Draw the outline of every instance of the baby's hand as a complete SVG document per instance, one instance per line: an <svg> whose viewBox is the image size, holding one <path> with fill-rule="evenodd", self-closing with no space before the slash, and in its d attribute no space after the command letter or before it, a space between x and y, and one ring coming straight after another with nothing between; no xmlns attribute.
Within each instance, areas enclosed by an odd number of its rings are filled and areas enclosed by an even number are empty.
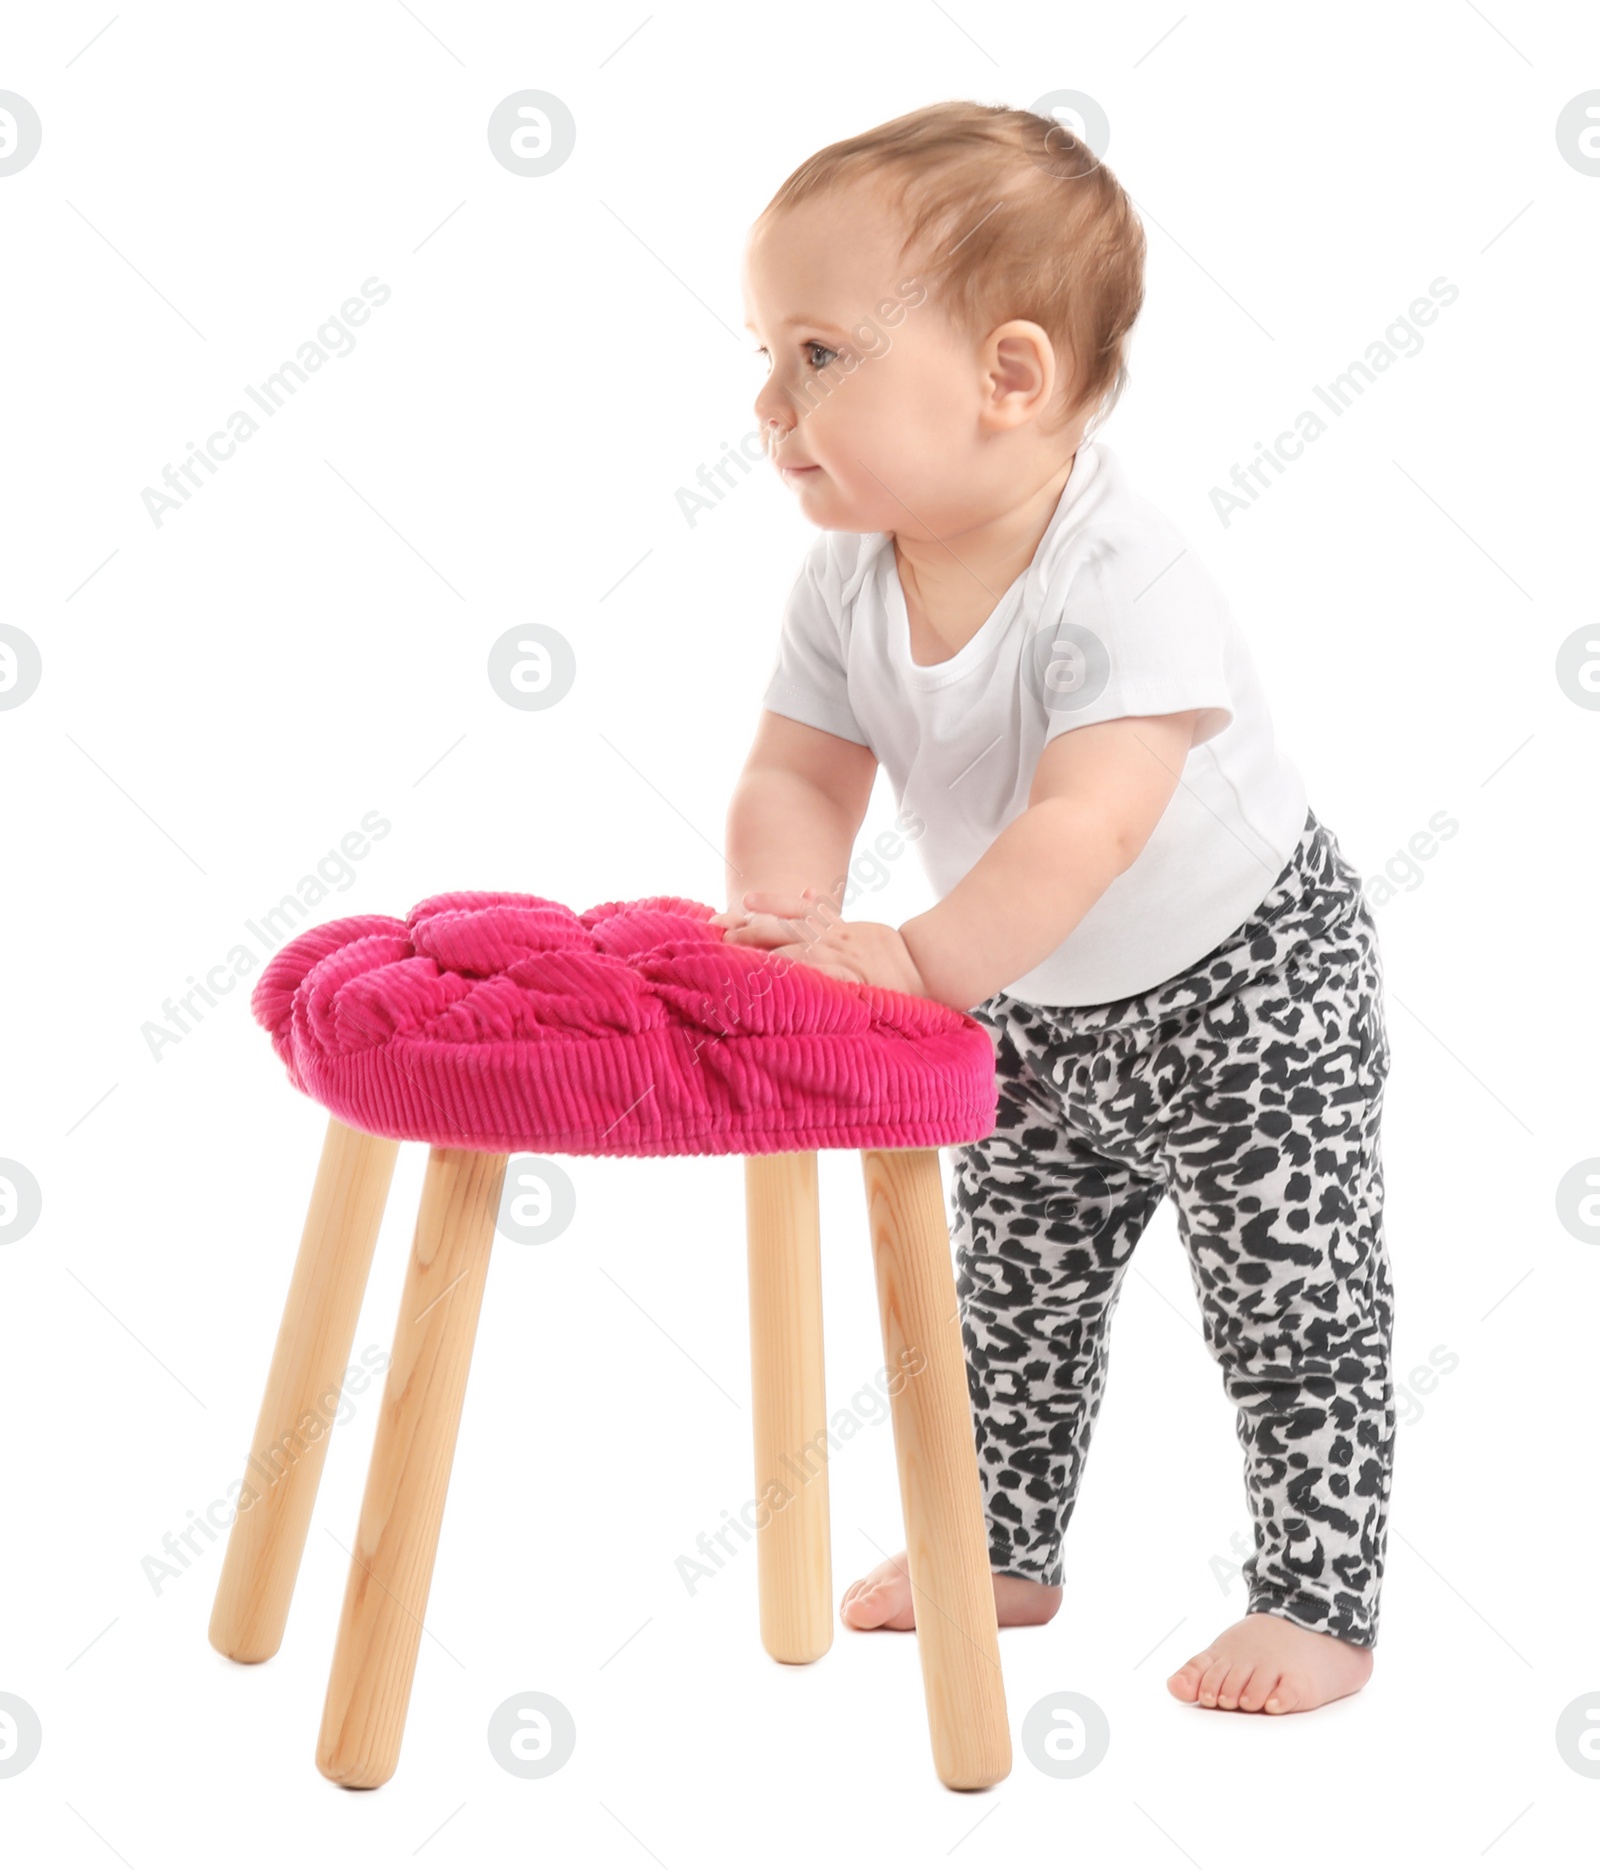
<svg viewBox="0 0 1600 1870"><path fill-rule="evenodd" d="M776 891L747 891L741 899L741 905L711 917L711 924L729 931L738 930L740 941L765 948L772 948L806 939L812 931L808 920L818 909L818 899L815 890L809 886L798 895ZM724 939L734 939L731 933Z"/></svg>
<svg viewBox="0 0 1600 1870"><path fill-rule="evenodd" d="M739 921L736 911L716 920L728 930L724 940L762 948L777 956L790 958L834 977L926 997L925 984L897 928L887 924L836 920L828 923L808 921L818 907L817 893L809 888L798 898L777 892L747 892L744 901L747 908Z"/></svg>

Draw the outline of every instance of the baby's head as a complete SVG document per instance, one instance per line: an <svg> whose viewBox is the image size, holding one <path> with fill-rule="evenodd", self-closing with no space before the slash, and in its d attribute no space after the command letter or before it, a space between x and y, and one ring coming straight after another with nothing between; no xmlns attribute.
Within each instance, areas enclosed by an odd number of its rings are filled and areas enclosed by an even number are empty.
<svg viewBox="0 0 1600 1870"><path fill-rule="evenodd" d="M815 525L830 530L946 533L1001 512L1066 466L1090 425L1110 413L1126 378L1124 348L1143 297L1144 234L1128 198L1105 164L1057 122L1025 111L956 100L928 106L821 150L788 177L752 229L744 260L745 312L769 371L754 404L769 453Z"/></svg>

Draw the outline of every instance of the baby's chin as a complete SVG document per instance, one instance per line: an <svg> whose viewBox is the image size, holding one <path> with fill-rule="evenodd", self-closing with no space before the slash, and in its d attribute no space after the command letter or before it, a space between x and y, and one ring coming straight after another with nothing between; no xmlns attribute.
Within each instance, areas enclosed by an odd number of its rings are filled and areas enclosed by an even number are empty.
<svg viewBox="0 0 1600 1870"><path fill-rule="evenodd" d="M784 488L811 511L824 506L834 509L846 503L842 500L840 490L824 469L819 467L803 472L786 471L780 476Z"/></svg>
<svg viewBox="0 0 1600 1870"><path fill-rule="evenodd" d="M785 488L811 512L819 512L825 508L833 515L843 515L855 505L847 493L825 468L819 466L805 472L786 472L781 477Z"/></svg>
<svg viewBox="0 0 1600 1870"><path fill-rule="evenodd" d="M890 529L894 522L876 515L820 473L801 476L790 484L806 520L824 531L865 534Z"/></svg>

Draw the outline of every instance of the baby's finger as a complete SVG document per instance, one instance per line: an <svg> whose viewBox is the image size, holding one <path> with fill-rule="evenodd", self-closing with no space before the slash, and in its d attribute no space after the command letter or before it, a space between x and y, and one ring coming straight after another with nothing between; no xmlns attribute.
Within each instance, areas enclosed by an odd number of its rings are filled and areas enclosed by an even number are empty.
<svg viewBox="0 0 1600 1870"><path fill-rule="evenodd" d="M801 894L771 890L748 891L743 899L744 906L747 910L803 919L814 906L812 899L813 893L809 888Z"/></svg>
<svg viewBox="0 0 1600 1870"><path fill-rule="evenodd" d="M766 948L793 943L800 932L792 921L770 914L750 914L742 924L729 930L725 936L725 941Z"/></svg>

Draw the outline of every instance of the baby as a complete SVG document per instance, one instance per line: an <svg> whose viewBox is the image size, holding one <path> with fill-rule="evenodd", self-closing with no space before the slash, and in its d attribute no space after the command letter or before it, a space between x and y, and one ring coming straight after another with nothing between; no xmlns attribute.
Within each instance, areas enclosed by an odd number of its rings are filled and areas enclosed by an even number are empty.
<svg viewBox="0 0 1600 1870"><path fill-rule="evenodd" d="M1124 347L1143 298L1143 231L1107 166L1057 123L1026 111L954 101L921 109L815 154L788 179L752 229L744 266L746 314L767 370L755 407L772 461L818 531L790 596L756 737L729 809L726 938L971 1013L992 1035L999 1091L994 1133L953 1150L956 1284L1000 1623L1043 1623L1061 1601L1062 1547L1105 1383L1109 1324L1132 1250L1164 1193L1172 1193L1210 1348L1236 1409L1254 1534L1246 1613L1167 1679L1173 1696L1211 1708L1290 1713L1356 1692L1370 1676L1383 1568L1395 1418L1379 1121L1389 1056L1375 927L1355 873L1277 746L1257 674L1224 600L1172 524L1132 489L1116 456L1092 436L1125 382ZM840 893L881 761L939 901L899 927L841 917ZM903 1553L850 1586L840 1612L856 1628L912 1626L911 1590Z"/></svg>

